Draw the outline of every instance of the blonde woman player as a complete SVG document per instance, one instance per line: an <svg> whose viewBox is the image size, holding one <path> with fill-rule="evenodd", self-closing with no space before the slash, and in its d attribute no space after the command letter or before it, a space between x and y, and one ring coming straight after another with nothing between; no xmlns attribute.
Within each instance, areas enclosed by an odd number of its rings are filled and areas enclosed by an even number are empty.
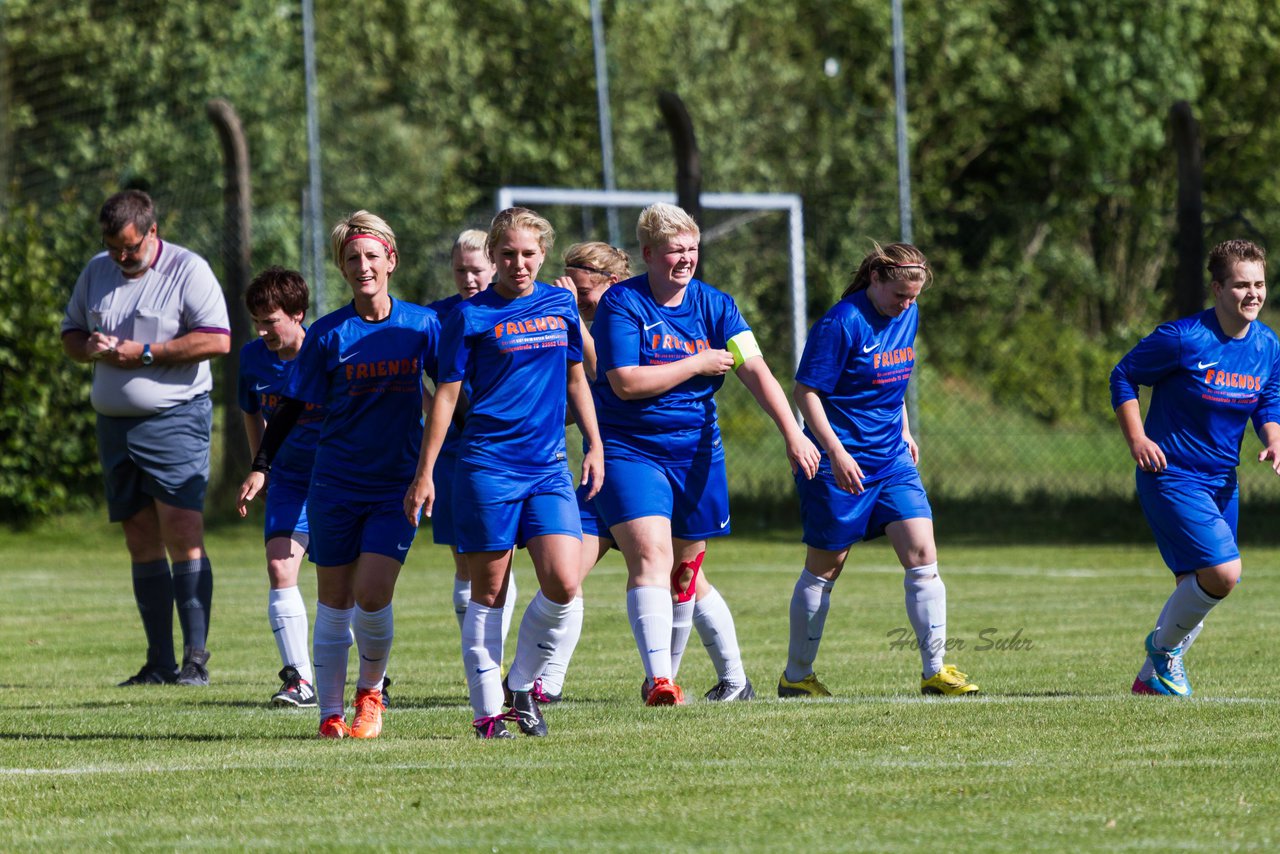
<svg viewBox="0 0 1280 854"><path fill-rule="evenodd" d="M489 250L498 270L493 286L461 304L447 320L440 352L443 367L416 476L404 499L404 515L415 524L421 512L432 513L434 498L433 470L465 380L471 402L460 440L453 485L455 505L471 509L454 520L458 547L469 567L473 590L462 629L463 654L474 712L473 729L479 738L513 737L504 724L514 720L527 736L545 736L548 728L532 689L551 656L582 618L579 579L581 528L564 444L567 402L589 445L582 467L582 481L593 493L603 475L603 457L588 384L581 366L581 340L576 304L570 293L535 280L555 237L548 221L526 208L510 208L496 215L489 233ZM511 692L511 710L503 712L501 608L507 589L512 552L517 545L528 549L540 585L522 617L514 660L506 680Z"/></svg>
<svg viewBox="0 0 1280 854"><path fill-rule="evenodd" d="M251 473L240 489L240 508L260 492L279 448L306 403L326 406L307 500L311 559L316 564L318 601L314 632L314 666L321 721L320 737L376 738L383 730L381 691L394 635L392 600L398 577L417 530L403 515L403 494L413 478L423 429L423 374L435 378L440 324L433 311L391 297L388 282L399 260L394 232L379 216L360 210L339 222L331 231L332 257L352 291L352 302L316 321L308 332L278 411L269 422ZM353 722L347 725L344 712L349 648L354 638L360 656Z"/></svg>
<svg viewBox="0 0 1280 854"><path fill-rule="evenodd" d="M606 478L595 504L626 560L628 617L646 675L642 693L649 706L683 704L684 692L675 682L672 640L676 617L671 597L693 599L697 572L709 538L727 535L731 530L724 456L713 396L733 370L782 433L792 467L809 476L815 473L820 455L795 422L782 389L768 369L752 333L731 297L694 277L701 231L692 217L676 206L658 203L641 212L636 230L647 272L611 287L600 301L593 328L598 356L598 375L594 383L606 460ZM714 590L699 603L718 642L709 646L719 681L708 697L720 700L746 699L755 695L741 660L732 617L723 599Z"/></svg>

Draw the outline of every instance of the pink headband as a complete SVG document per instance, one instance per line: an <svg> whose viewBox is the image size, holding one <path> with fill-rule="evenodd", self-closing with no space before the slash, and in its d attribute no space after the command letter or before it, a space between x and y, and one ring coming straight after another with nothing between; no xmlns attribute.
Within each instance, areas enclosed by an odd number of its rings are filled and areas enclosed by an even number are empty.
<svg viewBox="0 0 1280 854"><path fill-rule="evenodd" d="M360 239L371 239L384 246L389 256L395 253L394 249L387 241L376 235L368 233L361 233L357 232L349 235L343 242L341 248L345 248L346 245L355 240Z"/></svg>

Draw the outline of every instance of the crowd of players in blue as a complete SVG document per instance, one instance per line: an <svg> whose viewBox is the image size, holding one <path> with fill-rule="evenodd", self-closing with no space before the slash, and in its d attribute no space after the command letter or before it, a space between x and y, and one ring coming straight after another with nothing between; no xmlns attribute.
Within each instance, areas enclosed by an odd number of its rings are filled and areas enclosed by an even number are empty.
<svg viewBox="0 0 1280 854"><path fill-rule="evenodd" d="M676 675L690 632L696 627L716 667L718 682L706 696L711 701L752 700L729 607L702 571L708 541L732 531L715 393L733 372L779 429L797 483L807 553L791 597L788 656L776 690L780 697L829 697L814 669L833 587L854 544L885 535L904 568L905 607L921 654L921 692L962 697L979 691L966 675L946 662L946 591L939 571L932 520L903 400L915 362L918 299L934 276L924 255L911 244L874 245L839 301L811 328L793 391L803 430L732 297L695 278L700 231L683 209L659 203L642 212L636 229L645 271L632 277L626 253L604 244L577 244L565 254L565 276L550 284L537 280L555 238L549 222L525 208L503 210L485 232L463 232L452 253L458 295L423 308L391 297L388 283L399 261L394 232L380 217L359 210L332 229L333 259L353 293L351 303L305 327L306 285L295 272L272 267L253 280L246 300L260 336L242 351L240 398L256 460L240 492L240 509L265 489L270 618L283 665L277 704L319 707L321 737L377 737L382 730L396 580L424 515L431 518L434 539L455 555L454 601L476 736L546 735L545 705L558 701L583 622L582 579L611 546L619 549L627 566L627 613L644 671L640 696L651 706L685 703ZM1161 326L1123 359L1112 374L1113 405L1138 468L1138 495L1176 583L1148 638L1134 693L1191 694L1182 660L1208 613L1239 581L1235 471L1245 425L1252 419L1265 448L1259 456L1280 473L1280 343L1256 317L1265 299L1265 256L1251 243L1229 240L1209 256L1214 305L1198 315ZM515 598L512 556L518 547L528 550L538 587L520 620L514 658L503 678L504 646ZM318 600L309 656L306 609L296 583L306 552L317 566ZM568 465L567 423L577 424L584 444L577 485ZM353 718L346 722L348 652L354 642L359 653ZM1153 388L1145 426L1138 408L1138 386Z"/></svg>

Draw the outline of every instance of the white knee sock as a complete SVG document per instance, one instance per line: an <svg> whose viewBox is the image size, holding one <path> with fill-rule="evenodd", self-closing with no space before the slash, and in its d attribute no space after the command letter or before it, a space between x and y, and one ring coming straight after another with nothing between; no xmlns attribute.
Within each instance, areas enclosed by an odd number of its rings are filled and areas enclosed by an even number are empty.
<svg viewBox="0 0 1280 854"><path fill-rule="evenodd" d="M268 617L283 666L293 666L302 678L309 683L314 680L308 646L308 633L309 629L304 601L297 585L289 587L269 590L268 603Z"/></svg>
<svg viewBox="0 0 1280 854"><path fill-rule="evenodd" d="M575 599L562 605L546 598L539 589L534 595L526 609L520 623L516 653L508 675L508 687L514 691L529 691L568 633L568 624L573 614L582 615L580 610L575 611Z"/></svg>
<svg viewBox="0 0 1280 854"><path fill-rule="evenodd" d="M633 635L647 675L651 679L672 678L671 667L670 644L672 629L672 603L668 587L644 586L633 588L627 591L628 618L632 628Z"/></svg>
<svg viewBox="0 0 1280 854"><path fill-rule="evenodd" d="M552 695L562 695L567 668L580 638L583 623L584 609L583 599L580 595L572 601L573 609L565 623L564 634L543 670L541 677L544 691Z"/></svg>
<svg viewBox="0 0 1280 854"><path fill-rule="evenodd" d="M509 632L516 606L518 593L515 572L511 568L506 597L502 610L502 636L505 644L509 636Z"/></svg>
<svg viewBox="0 0 1280 854"><path fill-rule="evenodd" d="M456 618L461 630L467 607L471 599L471 585L469 580L460 580L454 577L452 600Z"/></svg>
<svg viewBox="0 0 1280 854"><path fill-rule="evenodd" d="M1178 584L1163 609L1161 622L1156 628L1153 642L1156 647L1168 650L1182 647L1186 639L1221 600L1211 596L1202 589L1197 578L1193 578Z"/></svg>
<svg viewBox="0 0 1280 854"><path fill-rule="evenodd" d="M745 684L746 677L742 662L733 619L726 602L714 587L709 593L696 602L693 619L694 625L710 657L719 681L738 686Z"/></svg>
<svg viewBox="0 0 1280 854"><path fill-rule="evenodd" d="M351 622L354 609L336 609L317 602L313 643L313 660L316 679L315 683L321 718L345 714L345 690L348 661L348 651L353 642Z"/></svg>
<svg viewBox="0 0 1280 854"><path fill-rule="evenodd" d="M670 645L672 678L674 679L678 673L681 661L693 628L695 605L695 600L691 598L686 601L673 603L673 619L671 641Z"/></svg>
<svg viewBox="0 0 1280 854"><path fill-rule="evenodd" d="M831 593L835 582L802 570L795 584L790 605L790 629L787 664L784 675L789 682L799 682L813 673L813 666L820 644L829 607Z"/></svg>
<svg viewBox="0 0 1280 854"><path fill-rule="evenodd" d="M914 629L922 661L922 677L927 679L942 669L946 640L946 608L945 587L938 573L937 562L928 565L907 569L904 576L905 602L908 619Z"/></svg>
<svg viewBox="0 0 1280 854"><path fill-rule="evenodd" d="M353 630L359 656L359 676L356 688L364 690L376 688L380 690L385 676L394 634L393 605L389 602L383 609L368 613L357 605L353 620Z"/></svg>
<svg viewBox="0 0 1280 854"><path fill-rule="evenodd" d="M468 681L470 701L476 718L495 716L500 713L503 699L501 665L503 650L502 609L484 607L472 599L468 606L461 632L461 645L464 665Z"/></svg>

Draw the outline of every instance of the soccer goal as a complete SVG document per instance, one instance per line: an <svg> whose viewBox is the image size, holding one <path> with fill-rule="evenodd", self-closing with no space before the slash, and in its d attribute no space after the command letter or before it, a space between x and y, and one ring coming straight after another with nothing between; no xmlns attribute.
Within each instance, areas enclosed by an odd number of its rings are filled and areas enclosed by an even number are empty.
<svg viewBox="0 0 1280 854"><path fill-rule="evenodd" d="M798 367L807 334L805 265L803 235L803 210L801 198L794 194L728 193L703 193L700 200L704 209L752 212L786 212L788 216L791 329L793 368ZM642 208L658 202L677 204L675 192L603 190L508 186L500 188L497 195L497 210L502 210L517 204L533 206L565 206L619 208ZM704 233L704 242L711 236L715 229L706 229ZM723 230L725 225L715 227Z"/></svg>

